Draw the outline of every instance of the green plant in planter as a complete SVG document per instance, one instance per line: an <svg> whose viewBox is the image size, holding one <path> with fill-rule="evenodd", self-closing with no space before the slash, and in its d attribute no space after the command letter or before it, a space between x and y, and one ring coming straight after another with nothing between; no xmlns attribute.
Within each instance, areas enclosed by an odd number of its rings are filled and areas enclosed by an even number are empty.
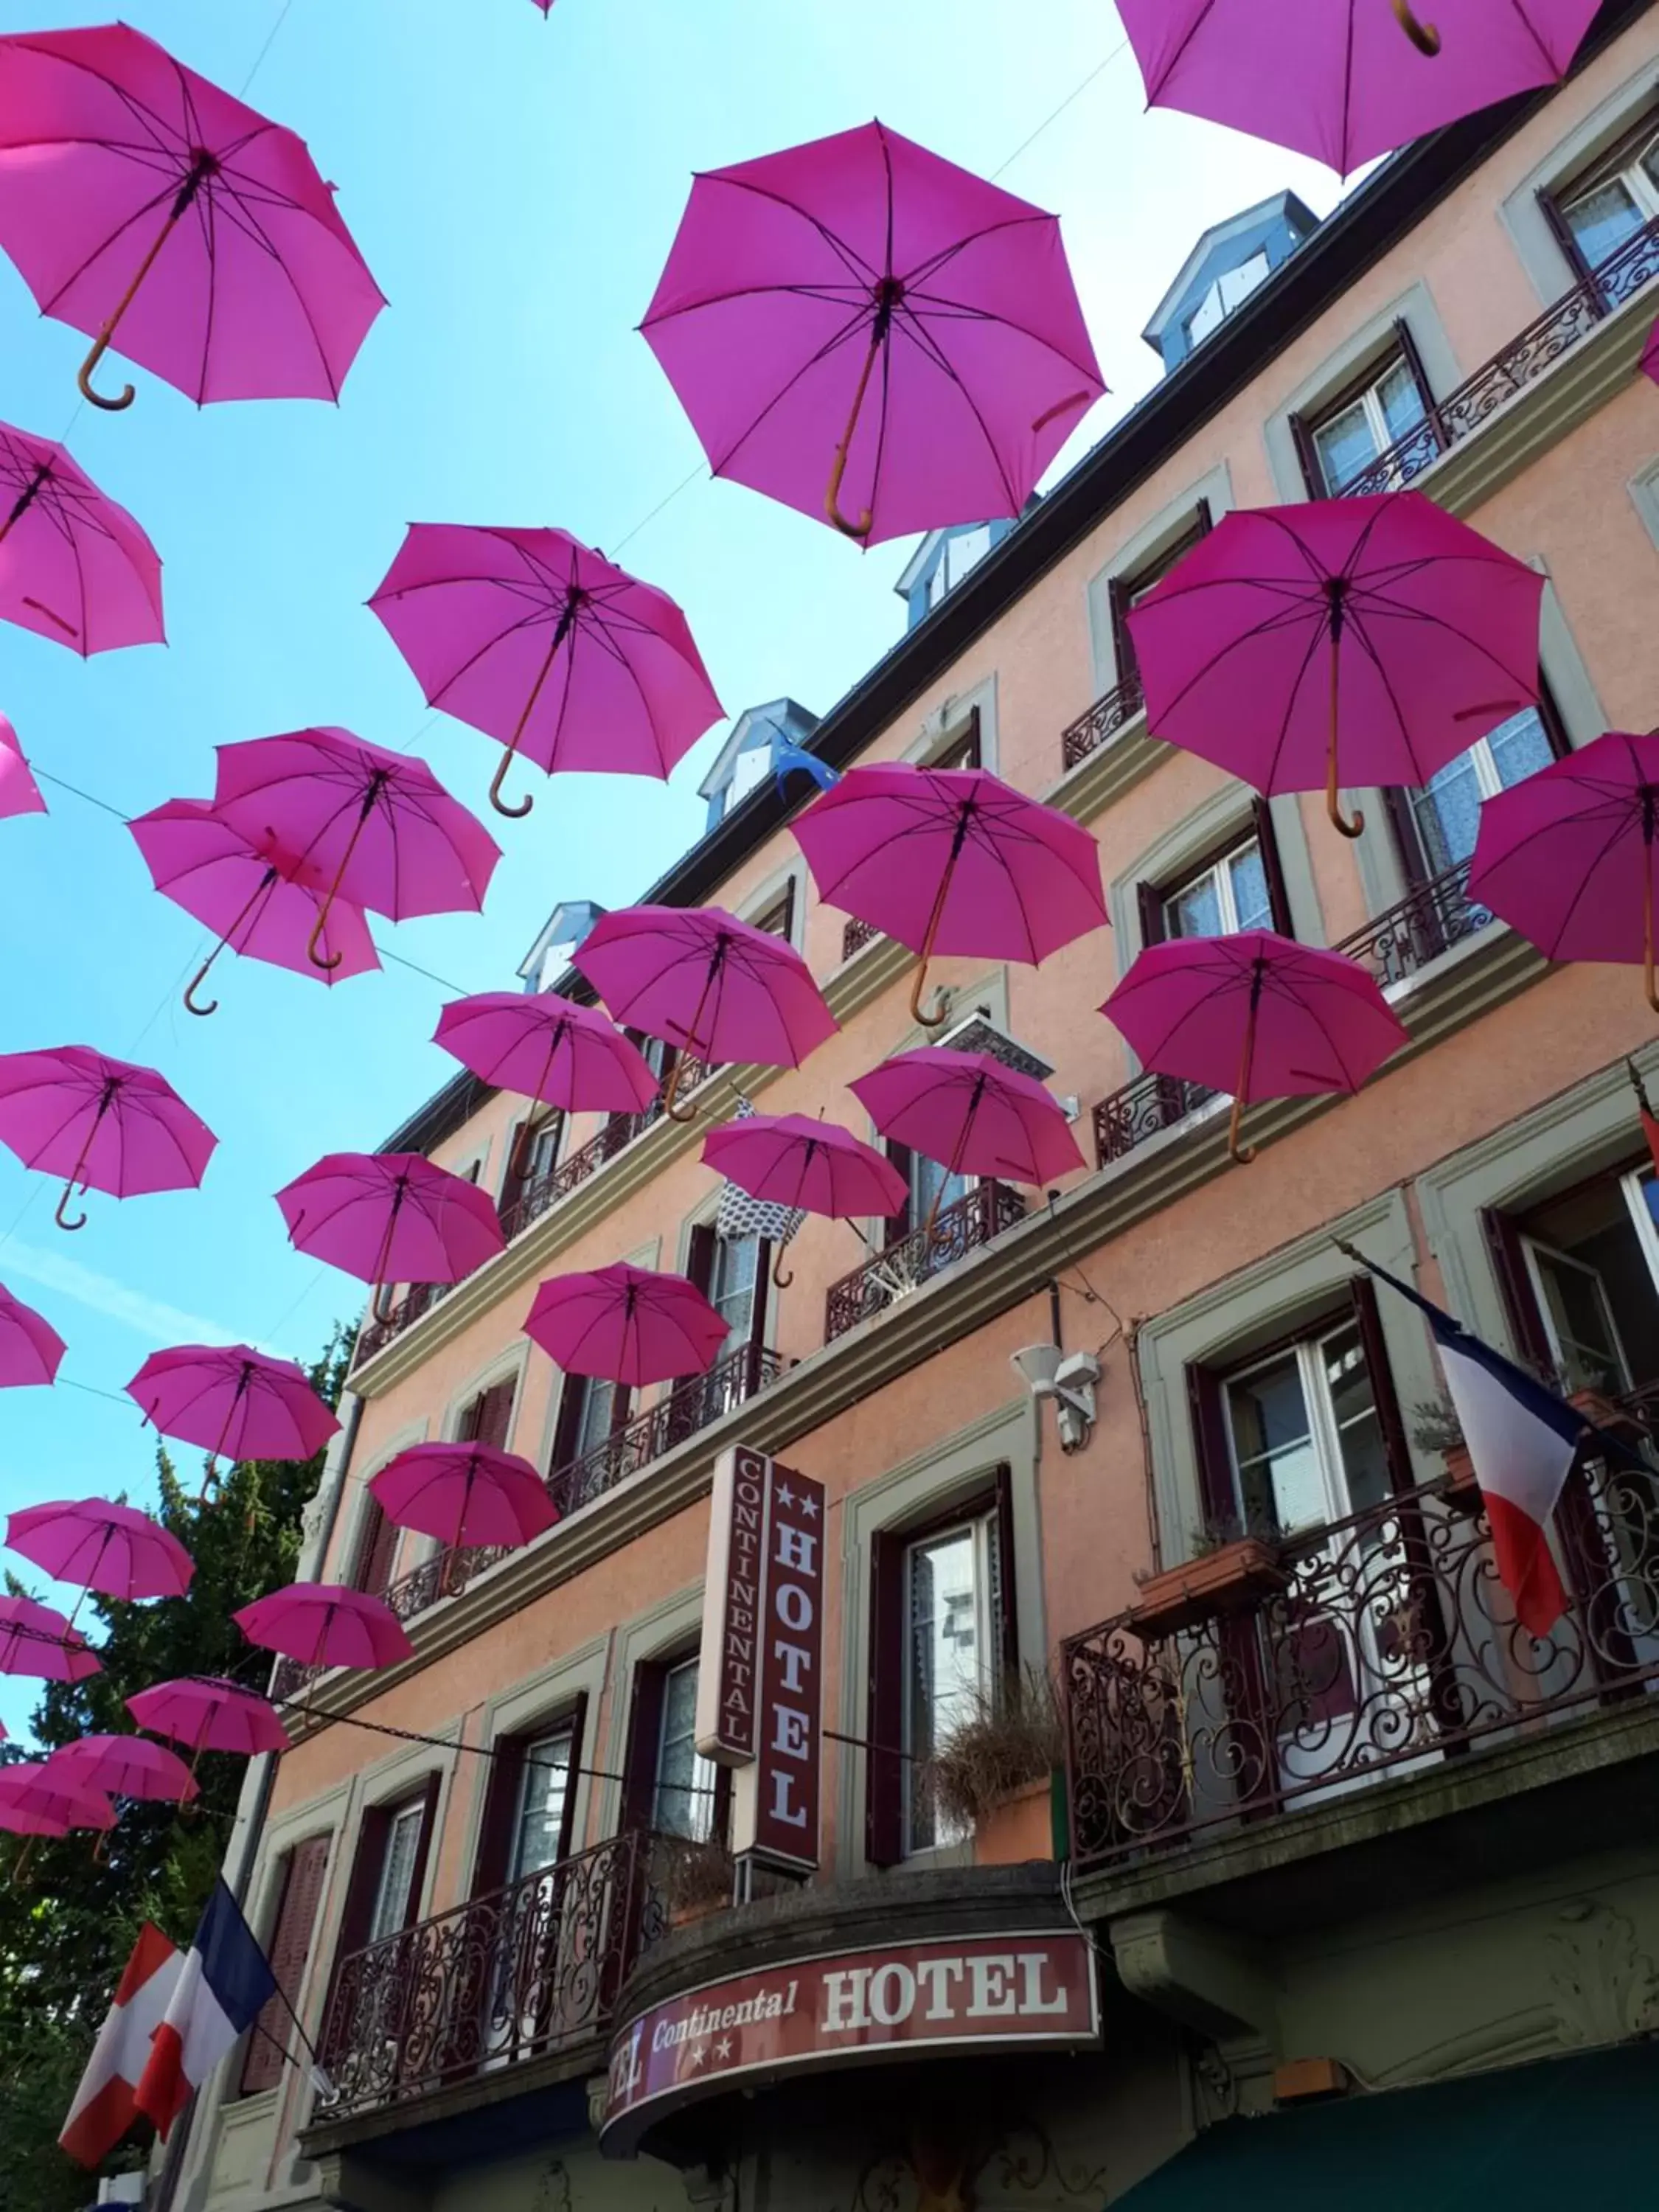
<svg viewBox="0 0 1659 2212"><path fill-rule="evenodd" d="M1412 1407L1412 1442L1425 1451L1443 1452L1462 1447L1465 1439L1449 1393L1443 1390L1435 1399L1417 1401Z"/></svg>
<svg viewBox="0 0 1659 2212"><path fill-rule="evenodd" d="M690 1916L731 1904L733 1885L733 1862L726 1846L717 1840L663 1837L660 1840L663 1859L662 1889L667 1905L672 1913Z"/></svg>
<svg viewBox="0 0 1659 2212"><path fill-rule="evenodd" d="M1065 1759L1064 1729L1055 1683L1047 1668L1029 1666L980 1691L970 1712L950 1730L928 1765L927 1779L943 1820L957 1828L975 1827L999 1805L1029 1784L1047 1778Z"/></svg>

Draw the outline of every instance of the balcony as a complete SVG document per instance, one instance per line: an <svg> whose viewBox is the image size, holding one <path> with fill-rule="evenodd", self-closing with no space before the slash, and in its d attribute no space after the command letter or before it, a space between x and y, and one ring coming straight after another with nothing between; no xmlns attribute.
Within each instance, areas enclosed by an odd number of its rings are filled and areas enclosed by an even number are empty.
<svg viewBox="0 0 1659 2212"><path fill-rule="evenodd" d="M934 1220L899 1240L831 1285L826 1297L825 1341L830 1341L894 1304L981 1246L986 1245L1024 1218L1026 1206L1018 1193L998 1182L987 1180L939 1212Z"/></svg>
<svg viewBox="0 0 1659 2212"><path fill-rule="evenodd" d="M360 1331L354 1354L354 1367L366 1363L442 1299L453 1285L447 1284L420 1284L410 1285L389 1308L384 1318L371 1317Z"/></svg>
<svg viewBox="0 0 1659 2212"><path fill-rule="evenodd" d="M1132 671L1114 689L1104 695L1062 732L1063 768L1068 771L1095 750L1104 745L1143 710L1144 695L1138 671Z"/></svg>
<svg viewBox="0 0 1659 2212"><path fill-rule="evenodd" d="M665 1923L653 1837L629 1831L488 1895L422 1922L345 1958L337 1968L320 2055L336 2094L315 2115L319 2128L394 2106L507 2066L592 2045L604 2034L627 1974Z"/></svg>
<svg viewBox="0 0 1659 2212"><path fill-rule="evenodd" d="M866 945L873 941L880 933L875 926L856 917L851 917L843 924L842 957L843 963L849 960Z"/></svg>
<svg viewBox="0 0 1659 2212"><path fill-rule="evenodd" d="M1069 1642L1061 1653L1073 1853L1080 1869L1121 1863L1267 1820L1386 1777L1435 1767L1621 1699L1659 1670L1659 1474L1595 1468L1571 1478L1555 1520L1570 1609L1543 1639L1520 1627L1496 1572L1486 1518L1428 1489L1273 1546L1234 1547L1193 1563L1184 1593L1172 1597L1163 1577L1138 1607Z"/></svg>
<svg viewBox="0 0 1659 2212"><path fill-rule="evenodd" d="M1176 1078L1146 1073L1101 1101L1093 1110L1093 1125L1097 1166L1103 1168L1125 1157L1149 1139L1175 1126L1218 1094L1202 1085Z"/></svg>

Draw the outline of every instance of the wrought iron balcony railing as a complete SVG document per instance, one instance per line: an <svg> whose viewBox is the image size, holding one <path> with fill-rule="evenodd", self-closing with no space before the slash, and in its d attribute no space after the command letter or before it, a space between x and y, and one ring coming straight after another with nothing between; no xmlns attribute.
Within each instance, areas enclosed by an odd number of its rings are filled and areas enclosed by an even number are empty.
<svg viewBox="0 0 1659 2212"><path fill-rule="evenodd" d="M364 1364L442 1299L453 1286L447 1284L419 1284L411 1285L391 1305L384 1320L371 1317L361 1329L354 1353L354 1366Z"/></svg>
<svg viewBox="0 0 1659 2212"><path fill-rule="evenodd" d="M1062 732L1063 767L1068 770L1112 738L1144 708L1144 695L1138 671L1132 671L1111 690L1106 693Z"/></svg>
<svg viewBox="0 0 1659 2212"><path fill-rule="evenodd" d="M1421 1767L1592 1706L1659 1674L1659 1473L1594 1467L1571 1478L1554 1522L1570 1608L1541 1639L1522 1628L1496 1571L1486 1521L1427 1488L1276 1545L1234 1544L1148 1584L1136 1608L1068 1642L1061 1655L1073 1855L1089 1867L1295 1809L1297 1802L1409 1766Z"/></svg>
<svg viewBox="0 0 1659 2212"><path fill-rule="evenodd" d="M1126 1156L1152 1137L1177 1124L1218 1094L1202 1085L1180 1079L1145 1073L1102 1101L1094 1108L1093 1124L1097 1164L1103 1168Z"/></svg>
<svg viewBox="0 0 1659 2212"><path fill-rule="evenodd" d="M628 1831L488 1895L416 1924L342 1960L336 1973L320 2054L335 2094L318 2116L329 2123L385 2108L511 2064L590 2042L605 2032L629 1972L665 1923L660 1889L653 1876L654 1838Z"/></svg>
<svg viewBox="0 0 1659 2212"><path fill-rule="evenodd" d="M826 1300L825 1340L827 1343L891 1304L1024 1218L1026 1206L1018 1193L998 1182L987 1180L939 1212L930 1227L927 1223L830 1285Z"/></svg>
<svg viewBox="0 0 1659 2212"><path fill-rule="evenodd" d="M1406 896L1332 948L1365 966L1382 986L1398 982L1420 971L1454 945L1486 928L1493 921L1492 913L1468 894L1469 861L1464 860L1412 890Z"/></svg>
<svg viewBox="0 0 1659 2212"><path fill-rule="evenodd" d="M855 917L849 917L843 926L842 955L843 962L849 960L866 945L872 942L881 933L874 925Z"/></svg>

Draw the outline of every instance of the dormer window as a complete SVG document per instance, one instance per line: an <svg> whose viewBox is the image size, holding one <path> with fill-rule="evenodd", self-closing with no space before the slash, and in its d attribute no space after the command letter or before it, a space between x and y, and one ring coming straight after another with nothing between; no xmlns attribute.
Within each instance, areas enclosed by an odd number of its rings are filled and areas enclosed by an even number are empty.
<svg viewBox="0 0 1659 2212"><path fill-rule="evenodd" d="M984 524L946 538L927 586L928 608L932 610L991 550L992 535L989 524Z"/></svg>
<svg viewBox="0 0 1659 2212"><path fill-rule="evenodd" d="M1235 268L1224 271L1212 281L1198 307L1188 317L1186 327L1189 343L1194 346L1208 335L1270 275L1270 262L1265 247Z"/></svg>

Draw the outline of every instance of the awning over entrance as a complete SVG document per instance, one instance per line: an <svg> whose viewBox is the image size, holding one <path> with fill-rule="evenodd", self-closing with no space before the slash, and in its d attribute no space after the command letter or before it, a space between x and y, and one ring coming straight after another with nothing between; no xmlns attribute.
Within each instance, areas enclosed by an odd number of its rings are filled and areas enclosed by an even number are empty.
<svg viewBox="0 0 1659 2212"><path fill-rule="evenodd" d="M1570 2207L1659 2203L1659 2046L1644 2044L1412 2089L1361 2094L1273 2116L1222 2122L1111 2206L1114 2212L1570 2212Z"/></svg>

